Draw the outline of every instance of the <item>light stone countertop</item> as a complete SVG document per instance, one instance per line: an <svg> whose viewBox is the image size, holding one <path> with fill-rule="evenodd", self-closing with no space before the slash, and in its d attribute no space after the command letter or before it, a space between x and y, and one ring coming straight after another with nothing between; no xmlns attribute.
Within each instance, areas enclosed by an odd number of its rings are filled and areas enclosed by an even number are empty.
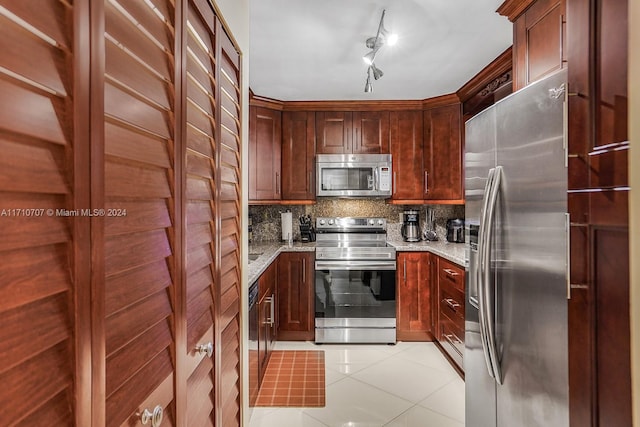
<svg viewBox="0 0 640 427"><path fill-rule="evenodd" d="M264 242L259 244L249 243L249 254L260 254L258 258L248 263L248 283L251 284L258 280L260 276L278 256L282 252L315 252L316 247L315 243L305 243L295 242L292 247L275 240L274 242ZM445 241L428 242L424 241L413 243L405 242L401 240L389 240L387 243L395 247L397 252L416 251L424 251L433 253L442 257L463 267L465 266L465 243L452 243Z"/></svg>

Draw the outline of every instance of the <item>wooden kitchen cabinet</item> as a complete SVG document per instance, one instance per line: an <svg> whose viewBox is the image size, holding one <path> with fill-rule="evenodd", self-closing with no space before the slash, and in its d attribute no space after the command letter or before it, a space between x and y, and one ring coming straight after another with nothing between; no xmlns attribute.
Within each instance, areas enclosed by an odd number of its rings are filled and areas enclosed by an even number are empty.
<svg viewBox="0 0 640 427"><path fill-rule="evenodd" d="M278 274L278 263L274 261L260 277L258 282L259 290L258 313L258 353L259 381L261 384L270 355L276 340L277 322L277 298L276 294Z"/></svg>
<svg viewBox="0 0 640 427"><path fill-rule="evenodd" d="M432 322L432 313L431 300L432 296L431 269L433 255L427 252L399 252L397 256L396 290L397 304L397 339L401 341L431 341L433 337L431 328Z"/></svg>
<svg viewBox="0 0 640 427"><path fill-rule="evenodd" d="M367 111L365 112L316 112L316 154L384 154L389 153L389 111Z"/></svg>
<svg viewBox="0 0 640 427"><path fill-rule="evenodd" d="M303 112L283 111L282 116L282 145L281 149L282 165L282 200L315 201L315 114L311 112Z"/></svg>
<svg viewBox="0 0 640 427"><path fill-rule="evenodd" d="M281 178L281 163L282 113L276 110L251 105L249 121L249 201L268 201L281 199L281 189L282 183Z"/></svg>
<svg viewBox="0 0 640 427"><path fill-rule="evenodd" d="M566 67L567 62L565 56L565 27L566 21L565 0L508 0L498 9L498 13L506 16L514 23L513 50L514 92L546 76L555 71Z"/></svg>
<svg viewBox="0 0 640 427"><path fill-rule="evenodd" d="M277 336L279 340L313 340L315 331L314 290L314 266L315 252L282 252L278 258L277 303L278 323Z"/></svg>
<svg viewBox="0 0 640 427"><path fill-rule="evenodd" d="M566 55L568 62L568 101L569 189L574 191L568 195L568 207L571 218L571 298L568 302L569 316L569 405L571 426L626 426L632 424L632 410L629 313L629 260L628 172L628 87L628 0L595 0L590 2L566 0L567 13Z"/></svg>
<svg viewBox="0 0 640 427"><path fill-rule="evenodd" d="M392 199L399 201L422 201L424 192L423 161L423 111L391 111L390 116L390 141L393 166L393 188Z"/></svg>
<svg viewBox="0 0 640 427"><path fill-rule="evenodd" d="M465 303L465 272L463 268L441 257L437 257L436 277L438 309L435 322L437 326L436 338L447 355L456 363L459 370L463 370Z"/></svg>
<svg viewBox="0 0 640 427"><path fill-rule="evenodd" d="M423 176L423 200L456 201L463 202L463 164L463 154L461 134L461 104L455 104L433 108L424 112L423 129L424 127L423 158L424 171Z"/></svg>

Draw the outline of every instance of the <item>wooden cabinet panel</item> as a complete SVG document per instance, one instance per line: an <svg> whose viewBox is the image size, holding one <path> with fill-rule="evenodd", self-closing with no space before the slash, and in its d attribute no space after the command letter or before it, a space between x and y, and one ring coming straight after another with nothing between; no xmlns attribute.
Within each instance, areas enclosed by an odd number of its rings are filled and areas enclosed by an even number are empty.
<svg viewBox="0 0 640 427"><path fill-rule="evenodd" d="M435 335L443 350L457 366L458 370L463 371L465 304L465 271L462 267L441 257L436 257L436 277L434 278L437 297L436 330Z"/></svg>
<svg viewBox="0 0 640 427"><path fill-rule="evenodd" d="M315 200L315 140L315 114L310 112L294 112L284 111L282 115L282 196L283 200Z"/></svg>
<svg viewBox="0 0 640 427"><path fill-rule="evenodd" d="M276 340L277 324L277 298L276 294L278 275L278 262L273 262L259 278L259 292L258 315L259 320L258 343L259 381L261 384L270 355Z"/></svg>
<svg viewBox="0 0 640 427"><path fill-rule="evenodd" d="M603 228L596 227L593 234L595 252L593 262L596 287L597 350L596 351L597 380L598 390L596 403L598 410L597 425L625 426L632 425L631 380L629 299L629 248L628 229Z"/></svg>
<svg viewBox="0 0 640 427"><path fill-rule="evenodd" d="M396 281L397 291L397 340L412 341L432 341L431 326L432 321L431 298L431 269L432 255L427 252L402 252L397 255L397 277Z"/></svg>
<svg viewBox="0 0 640 427"><path fill-rule="evenodd" d="M455 104L424 111L424 179L424 199L435 200L459 200L463 199L462 184L462 154L461 129L461 104Z"/></svg>
<svg viewBox="0 0 640 427"><path fill-rule="evenodd" d="M389 153L390 148L389 139L389 111L368 111L366 112L316 112L316 153L321 154L372 154Z"/></svg>
<svg viewBox="0 0 640 427"><path fill-rule="evenodd" d="M372 111L370 112L353 112L353 148L352 152L355 154L382 154L390 152L389 135L389 111Z"/></svg>
<svg viewBox="0 0 640 427"><path fill-rule="evenodd" d="M628 128L627 123L628 111L627 107L628 99L627 83L628 27L628 0L596 0L597 16L596 40L597 63L596 76L598 89L597 122L597 130L595 142L595 148L614 143L628 140Z"/></svg>
<svg viewBox="0 0 640 427"><path fill-rule="evenodd" d="M321 154L343 154L352 152L352 112L316 112L316 153Z"/></svg>
<svg viewBox="0 0 640 427"><path fill-rule="evenodd" d="M277 303L278 313L278 326L277 335L279 340L314 340L314 320L315 316L314 307L314 260L315 254L311 252L283 252L278 259Z"/></svg>
<svg viewBox="0 0 640 427"><path fill-rule="evenodd" d="M422 200L424 191L423 164L423 111L392 111L390 115L390 141L393 164L393 192L392 199L397 200Z"/></svg>
<svg viewBox="0 0 640 427"><path fill-rule="evenodd" d="M249 121L250 128L249 155L249 200L276 200L281 198L281 112L261 107L251 106Z"/></svg>
<svg viewBox="0 0 640 427"><path fill-rule="evenodd" d="M565 0L537 0L521 15L514 22L514 89L517 90L549 74L566 66L564 55L564 42Z"/></svg>

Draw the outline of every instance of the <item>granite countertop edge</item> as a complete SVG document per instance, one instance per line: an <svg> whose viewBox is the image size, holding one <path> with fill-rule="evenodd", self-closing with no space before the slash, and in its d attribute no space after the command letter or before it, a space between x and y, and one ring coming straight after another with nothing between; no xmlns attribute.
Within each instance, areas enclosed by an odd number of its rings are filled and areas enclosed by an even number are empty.
<svg viewBox="0 0 640 427"><path fill-rule="evenodd" d="M256 282L260 276L282 252L315 252L316 247L315 243L305 243L295 242L292 247L280 242L267 242L258 244L249 244L249 254L260 254L258 258L248 263L247 275L249 284ZM452 243L444 241L427 242L425 241L413 243L401 241L389 240L387 243L395 248L399 252L431 252L463 267L465 266L465 245L462 243Z"/></svg>

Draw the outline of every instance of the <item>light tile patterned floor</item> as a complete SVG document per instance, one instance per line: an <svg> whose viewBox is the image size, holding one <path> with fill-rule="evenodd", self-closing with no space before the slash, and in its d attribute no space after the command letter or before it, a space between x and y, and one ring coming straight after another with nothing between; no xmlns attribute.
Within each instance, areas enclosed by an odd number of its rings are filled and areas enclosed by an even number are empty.
<svg viewBox="0 0 640 427"><path fill-rule="evenodd" d="M464 427L464 383L433 343L399 343L395 346L379 345L316 345L309 342L277 342L275 349L320 350L325 351L326 383L326 406L322 408L254 408L248 427L340 427L344 426L377 427Z"/></svg>

